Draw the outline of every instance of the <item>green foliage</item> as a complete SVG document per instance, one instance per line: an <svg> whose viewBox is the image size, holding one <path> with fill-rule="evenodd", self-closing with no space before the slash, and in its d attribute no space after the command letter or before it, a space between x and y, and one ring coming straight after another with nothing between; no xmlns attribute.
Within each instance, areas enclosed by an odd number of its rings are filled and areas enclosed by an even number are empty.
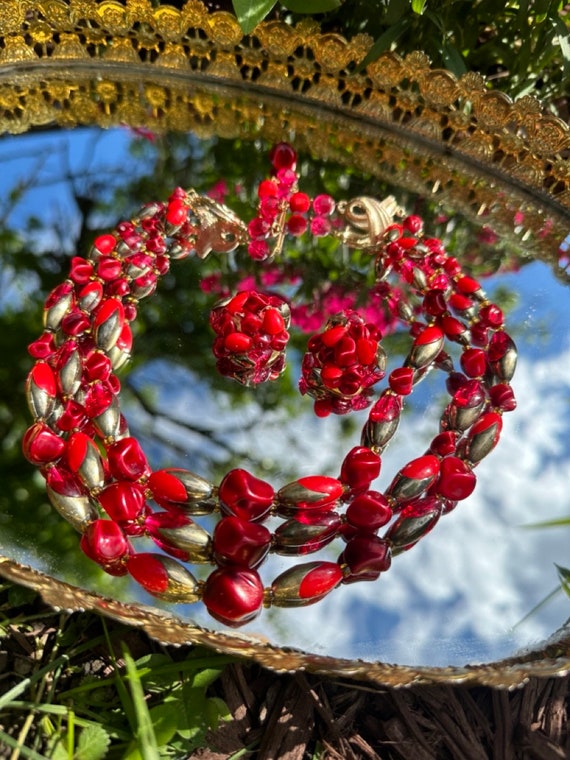
<svg viewBox="0 0 570 760"><path fill-rule="evenodd" d="M338 31L348 37L363 32L373 37L374 43L363 65L375 60L381 53L392 49L402 56L417 49L426 52L435 67L446 67L458 76L468 71L477 71L488 77L495 87L506 90L513 97L531 93L550 101L567 96L567 80L570 73L570 16L567 5L561 0L509 0L499 4L494 0L350 0L340 3L299 0L279 4L273 0L234 0L234 10L244 32L250 33L258 22L278 11L308 14L327 12L320 18L324 31Z"/></svg>
<svg viewBox="0 0 570 760"><path fill-rule="evenodd" d="M44 652L38 651L38 667L0 695L0 722L7 730L0 729L0 746L12 748L27 760L151 760L188 757L196 748L208 746L207 733L216 729L221 721L230 721L232 717L224 701L208 692L227 665L235 661L232 657L217 654L197 646L183 659L176 660L168 653L154 653L135 659L124 642L117 641L118 633L110 634L104 621L92 615L62 620L54 639ZM111 665L111 671L104 675L85 675L85 659L94 651ZM35 616L12 616L4 621L0 618L0 637L5 626L17 625L22 633L33 630ZM8 587L0 590L0 598L14 599ZM0 606L0 613L14 609L5 603ZM19 725L24 726L10 735L9 728ZM122 650L122 659L116 659L116 650ZM99 634L102 621L104 633Z"/></svg>
<svg viewBox="0 0 570 760"><path fill-rule="evenodd" d="M563 567L564 566L555 565L558 573L562 590L570 597L570 569Z"/></svg>
<svg viewBox="0 0 570 760"><path fill-rule="evenodd" d="M232 0L233 7L237 18L244 33L248 34L278 5L278 0ZM339 8L342 0L284 0L281 4L284 8L295 13L310 15L324 13Z"/></svg>

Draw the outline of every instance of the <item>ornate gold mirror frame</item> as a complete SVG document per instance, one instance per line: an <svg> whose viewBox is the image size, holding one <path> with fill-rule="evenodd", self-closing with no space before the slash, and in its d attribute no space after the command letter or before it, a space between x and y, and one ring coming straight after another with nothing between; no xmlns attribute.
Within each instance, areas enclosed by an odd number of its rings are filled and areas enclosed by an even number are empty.
<svg viewBox="0 0 570 760"><path fill-rule="evenodd" d="M438 198L468 217L484 219L496 232L550 264L557 275L568 282L568 272L558 264L559 247L568 234L570 218L570 129L559 119L545 112L537 101L527 97L513 103L506 95L489 90L481 77L470 73L458 80L447 71L430 69L426 56L418 52L403 58L389 52L362 71L358 67L373 42L363 34L348 41L337 35L321 33L315 23L308 20L294 27L278 22L261 23L249 37L243 35L234 17L224 12L209 13L200 0L189 0L180 11L166 4L155 8L149 0L3 0L0 15L0 131L19 134L36 128L93 125L106 128L123 124L155 131L191 131L199 137L240 137L245 141L287 139L316 158L334 160L412 191ZM539 650L484 666L416 668L334 658L281 648L241 634L207 631L163 614L159 610L127 605L71 586L0 556L0 575L40 591L47 604L69 610L91 609L144 629L150 636L166 644L203 643L221 652L245 656L277 671L302 669L399 685L421 682L468 682L513 687L533 675L549 676L570 670L570 637L566 634Z"/></svg>

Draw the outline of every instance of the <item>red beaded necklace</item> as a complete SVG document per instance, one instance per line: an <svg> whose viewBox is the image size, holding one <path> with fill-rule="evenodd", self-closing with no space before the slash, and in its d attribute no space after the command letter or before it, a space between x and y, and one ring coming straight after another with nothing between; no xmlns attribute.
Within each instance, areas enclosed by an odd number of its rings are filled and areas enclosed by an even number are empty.
<svg viewBox="0 0 570 760"><path fill-rule="evenodd" d="M474 491L474 467L498 444L503 414L517 406L510 382L516 366L516 347L504 328L502 310L488 300L480 284L464 272L439 239L424 236L420 217L393 218L403 215L392 197L382 201L363 196L341 204L324 194L312 199L299 190L295 151L283 142L271 149L272 177L260 183L258 214L247 226L227 207L194 191L175 190L167 202L145 205L131 221L120 223L112 233L97 237L87 258L73 257L69 277L49 294L44 307L44 332L28 349L35 362L26 382L27 397L34 421L22 441L25 456L45 477L48 496L55 509L81 533L81 550L111 575L130 575L155 597L182 604L202 601L212 616L226 625L239 626L253 619L263 606L300 607L320 600L340 584L374 580L390 566L392 556L415 545L441 517ZM379 330L351 309L330 318L322 330L308 341L299 388L313 397L317 416L371 407L359 443L346 454L337 477L321 475L302 477L277 489L242 468L229 471L218 486L189 471L176 468L152 470L138 441L130 435L119 405L120 384L115 372L129 360L132 344L131 322L136 318L138 301L152 294L173 259L232 251L242 244L258 262L280 256L287 235L334 236L347 247L371 253L377 279L411 334L411 348L402 366L390 372L387 387L373 400L373 386L384 376L386 363ZM253 384L277 378L284 368L290 313L285 297L246 289L215 305L210 315L218 371L243 383ZM450 400L441 417L440 428L425 453L404 465L383 494L370 488L380 471L381 455L398 428L405 397L432 367L445 371ZM299 557L319 550L339 536L346 542L337 561L317 560L291 566L265 589L257 570L269 552ZM205 562L216 566L205 581L198 581L185 565ZM192 518L220 512L212 537ZM135 539L149 536L163 552L135 551ZM460 373L445 349L446 340L461 344ZM263 524L270 515L284 518L273 533ZM393 282L407 289L403 299Z"/></svg>

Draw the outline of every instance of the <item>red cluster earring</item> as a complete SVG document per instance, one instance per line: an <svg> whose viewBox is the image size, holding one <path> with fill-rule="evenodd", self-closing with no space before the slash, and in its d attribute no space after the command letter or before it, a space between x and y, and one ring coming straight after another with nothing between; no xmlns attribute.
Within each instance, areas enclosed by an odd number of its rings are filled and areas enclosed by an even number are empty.
<svg viewBox="0 0 570 760"><path fill-rule="evenodd" d="M302 376L299 382L300 393L311 395L315 400L314 409L317 416L326 416L331 413L341 414L365 408L369 405L372 392L372 386L384 377L386 364L386 355L379 342L381 338L379 331L374 325L365 323L364 319L354 312L346 312L329 319L323 331L311 338L302 363Z"/></svg>
<svg viewBox="0 0 570 760"><path fill-rule="evenodd" d="M35 362L27 378L26 395L34 421L23 438L23 453L45 478L48 497L56 510L81 533L80 549L110 575L129 575L156 597L176 603L203 602L213 618L235 627L254 619L263 606L294 607L315 603L341 584L375 580L390 567L393 556L412 547L476 487L475 469L500 441L503 414L517 407L511 381L516 368L517 348L505 328L503 312L437 239L425 235L419 217L402 217L394 199L357 198L344 203L298 197L295 151L281 144L272 151L274 176L260 193L258 214L248 227L228 208L193 191L176 190L167 202L145 205L137 216L96 239L87 258L73 257L68 278L48 295L44 309L44 333L28 347ZM310 341L302 367L301 390L314 397L316 414L341 413L371 405L358 443L347 452L336 476L319 474L301 477L276 489L244 468L231 469L217 485L184 468L153 469L137 439L131 435L119 404L120 383L116 373L129 359L132 347L131 323L136 319L139 302L152 294L173 260L235 250L242 244L257 261L281 254L285 237L304 227L317 236L325 230L343 245L370 253L376 286L383 284L387 304L408 329L411 343L403 364L389 372L386 387L373 398L371 389L385 374L385 358L378 330L352 310L335 317ZM219 370L247 384L276 377L282 371L289 324L288 306L282 297L246 290L214 308L211 317ZM372 488L381 471L381 456L397 431L405 400L432 368L445 374L449 399L429 447L397 471L383 492ZM316 559L292 565L264 587L259 570L269 552L302 559L337 540L345 542L336 559ZM204 581L196 580L188 564L211 564L213 569ZM212 536L199 522L201 515L220 514ZM151 538L158 550L136 550L139 537ZM281 521L272 532L266 524L270 516ZM458 346L459 368L447 349Z"/></svg>
<svg viewBox="0 0 570 760"><path fill-rule="evenodd" d="M289 338L290 310L286 300L274 294L266 294L256 291L243 291L217 304L212 310L210 316L210 324L216 335L213 351L217 361L217 369L223 375L234 379L245 385L255 384L276 379L285 369L285 350Z"/></svg>

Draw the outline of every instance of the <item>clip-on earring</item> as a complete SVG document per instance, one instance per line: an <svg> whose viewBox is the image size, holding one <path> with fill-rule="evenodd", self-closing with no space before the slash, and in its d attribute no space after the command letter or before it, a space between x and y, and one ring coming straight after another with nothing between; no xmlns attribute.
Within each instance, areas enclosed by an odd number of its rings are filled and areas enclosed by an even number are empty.
<svg viewBox="0 0 570 760"><path fill-rule="evenodd" d="M323 417L332 413L341 414L365 408L369 405L373 385L385 376L386 354L380 345L381 333L375 325L368 323L356 312L348 310L329 318L323 331L311 337L302 362L302 375L299 382L299 388L302 394L307 394L315 399L314 410L316 415Z"/></svg>
<svg viewBox="0 0 570 760"><path fill-rule="evenodd" d="M257 384L278 378L285 368L285 350L289 338L290 310L288 303L282 298L274 294L268 294L253 290L246 290L222 301L215 305L210 314L210 324L216 334L213 349L218 371L224 376L232 378L245 385Z"/></svg>

